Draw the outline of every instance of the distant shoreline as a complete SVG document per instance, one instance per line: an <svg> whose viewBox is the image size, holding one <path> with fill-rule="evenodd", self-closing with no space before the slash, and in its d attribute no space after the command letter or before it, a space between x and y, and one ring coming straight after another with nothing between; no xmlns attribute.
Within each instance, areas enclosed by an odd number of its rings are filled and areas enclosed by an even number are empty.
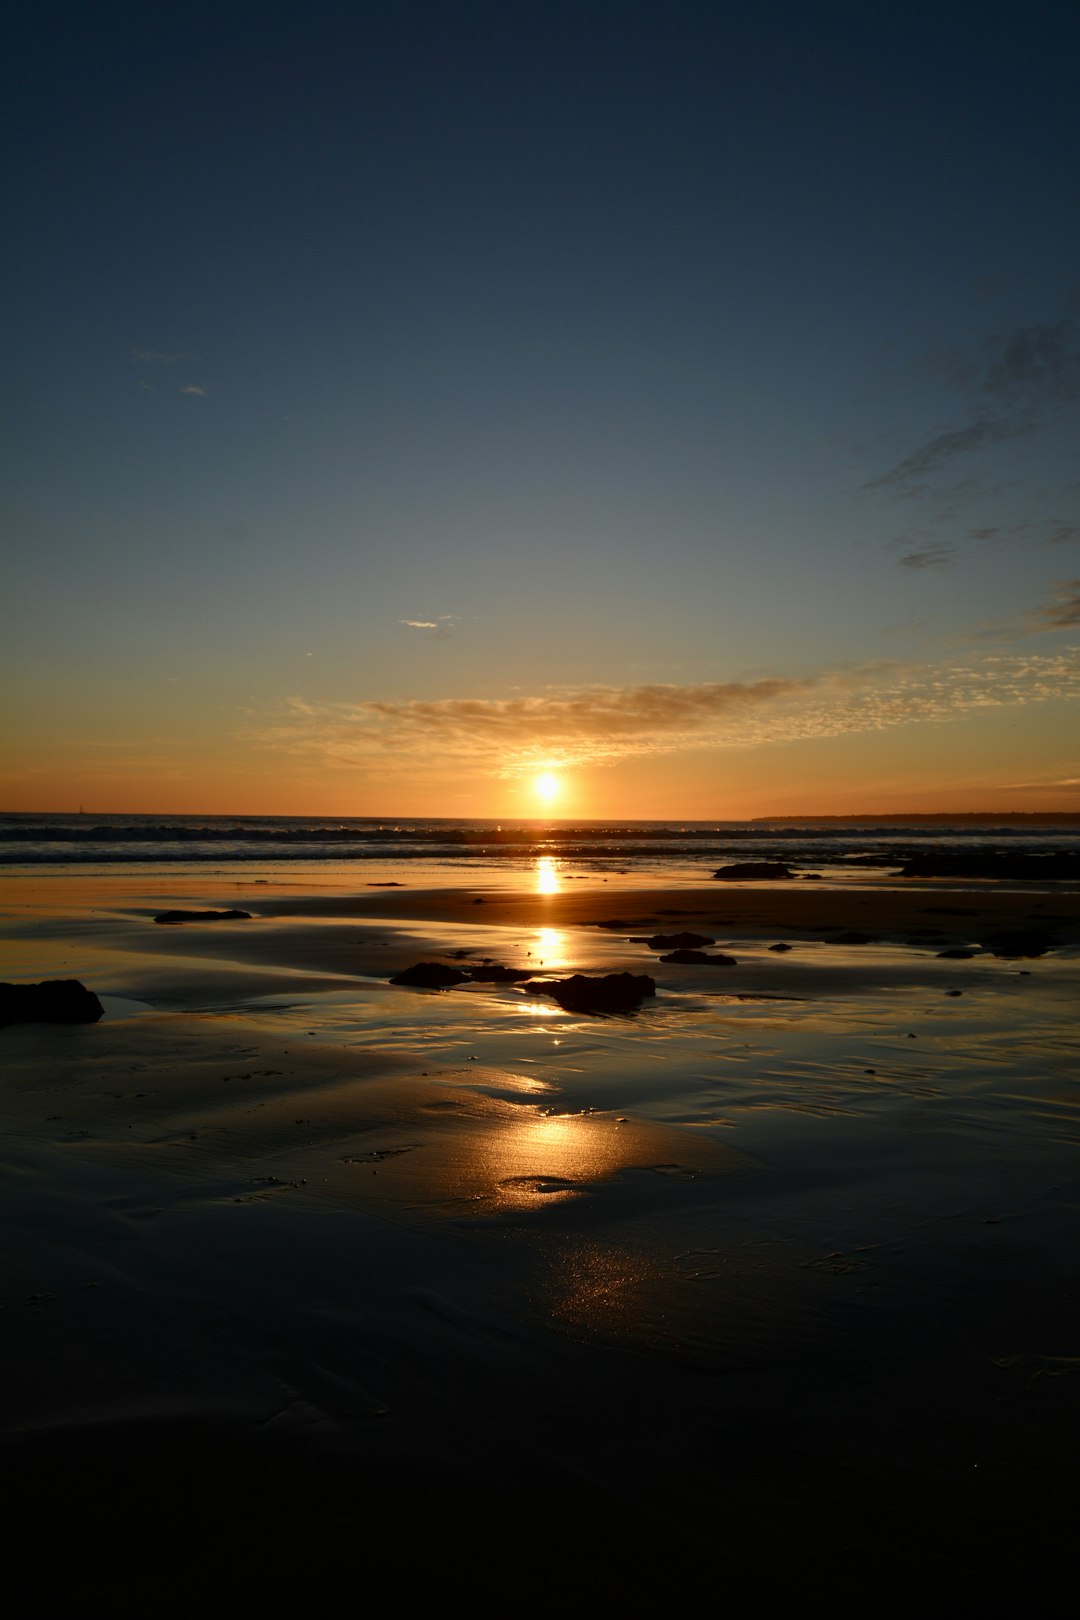
<svg viewBox="0 0 1080 1620"><path fill-rule="evenodd" d="M443 824L450 825L497 823L516 826L619 827L626 825L727 827L732 826L807 826L823 824L850 826L946 825L967 824L1080 826L1080 810L1061 811L873 812L840 815L811 813L741 817L664 816L643 818L625 817L475 816L452 817L407 815L321 814L294 812L143 811L139 810L97 811L48 809L22 810L0 809L0 819L21 819L45 817L101 821L129 818L147 822L154 819L216 822L291 821L342 823L350 822Z"/></svg>
<svg viewBox="0 0 1080 1620"><path fill-rule="evenodd" d="M848 815L777 815L752 818L751 825L794 825L826 823L848 825L877 825L888 826L914 824L952 825L959 823L973 823L995 826L1006 824L1080 825L1080 811L1053 812L1049 811L1026 812L1018 811L1002 812L981 811L949 813L942 812L885 814L871 813Z"/></svg>

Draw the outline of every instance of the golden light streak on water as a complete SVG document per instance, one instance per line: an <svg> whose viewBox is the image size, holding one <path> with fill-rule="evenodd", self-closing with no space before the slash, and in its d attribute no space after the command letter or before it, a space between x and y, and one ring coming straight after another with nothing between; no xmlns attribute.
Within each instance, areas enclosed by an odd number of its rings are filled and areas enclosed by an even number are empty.
<svg viewBox="0 0 1080 1620"><path fill-rule="evenodd" d="M536 889L539 894L552 894L559 893L561 889L558 873L558 866L556 860L551 857L538 857L536 871Z"/></svg>

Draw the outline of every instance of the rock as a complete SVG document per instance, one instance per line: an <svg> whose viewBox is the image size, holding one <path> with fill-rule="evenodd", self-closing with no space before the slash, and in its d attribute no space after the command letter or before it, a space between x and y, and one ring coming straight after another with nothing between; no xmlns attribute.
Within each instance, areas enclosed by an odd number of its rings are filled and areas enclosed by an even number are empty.
<svg viewBox="0 0 1080 1620"><path fill-rule="evenodd" d="M173 910L155 916L154 921L159 924L180 924L192 922L212 922L230 920L250 920L253 915L245 911L233 909L224 911L206 910L199 911Z"/></svg>
<svg viewBox="0 0 1080 1620"><path fill-rule="evenodd" d="M687 964L737 965L736 959L723 953L709 954L700 950L681 948L659 957L663 963Z"/></svg>
<svg viewBox="0 0 1080 1620"><path fill-rule="evenodd" d="M991 937L985 942L993 955L1000 957L1037 957L1043 955L1054 946L1054 940L1046 934L1035 930L1014 930L1002 932Z"/></svg>
<svg viewBox="0 0 1080 1620"><path fill-rule="evenodd" d="M793 948L789 943L781 941L769 946L767 949L772 952L779 953L785 953L791 951Z"/></svg>
<svg viewBox="0 0 1080 1620"><path fill-rule="evenodd" d="M630 942L644 943L656 951L698 947L715 944L715 940L711 937L699 935L692 932L682 932L675 934L657 934L650 936L633 936Z"/></svg>
<svg viewBox="0 0 1080 1620"><path fill-rule="evenodd" d="M625 972L598 977L577 974L562 980L532 981L532 988L551 996L568 1011L592 1013L627 1012L637 1010L644 998L655 996L655 982L650 976L636 976Z"/></svg>
<svg viewBox="0 0 1080 1620"><path fill-rule="evenodd" d="M1080 880L1080 853L1073 851L1054 851L1041 854L1029 852L1005 851L984 848L969 850L936 849L918 853L908 858L900 868L899 876L922 878L976 878L1041 881Z"/></svg>
<svg viewBox="0 0 1080 1620"><path fill-rule="evenodd" d="M422 962L413 965L390 979L390 983L406 987L442 989L450 986L468 982L469 974L441 963Z"/></svg>
<svg viewBox="0 0 1080 1620"><path fill-rule="evenodd" d="M949 948L936 953L938 959L963 960L973 959L978 953L972 950L963 948Z"/></svg>
<svg viewBox="0 0 1080 1620"><path fill-rule="evenodd" d="M532 978L532 970L516 969L495 964L473 967L468 974L473 982L492 983L512 983Z"/></svg>
<svg viewBox="0 0 1080 1620"><path fill-rule="evenodd" d="M86 988L80 981L69 979L27 984L0 983L0 1025L24 1023L92 1023L101 1019L104 1009L96 994Z"/></svg>
<svg viewBox="0 0 1080 1620"><path fill-rule="evenodd" d="M713 873L714 879L725 881L777 880L790 879L795 875L785 863L773 861L735 863L721 868Z"/></svg>

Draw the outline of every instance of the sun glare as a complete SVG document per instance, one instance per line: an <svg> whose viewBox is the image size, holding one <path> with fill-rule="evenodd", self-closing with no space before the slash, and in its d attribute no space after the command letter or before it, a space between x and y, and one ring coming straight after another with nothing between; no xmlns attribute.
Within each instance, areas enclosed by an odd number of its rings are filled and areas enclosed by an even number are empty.
<svg viewBox="0 0 1080 1620"><path fill-rule="evenodd" d="M559 778L551 772L545 772L536 777L533 784L534 793L546 804L551 804L561 791L561 784Z"/></svg>

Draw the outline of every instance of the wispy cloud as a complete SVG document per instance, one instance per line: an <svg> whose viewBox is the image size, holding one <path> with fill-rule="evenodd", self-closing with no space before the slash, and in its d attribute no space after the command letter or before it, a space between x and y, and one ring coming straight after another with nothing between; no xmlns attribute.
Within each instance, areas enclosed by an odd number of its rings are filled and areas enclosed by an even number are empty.
<svg viewBox="0 0 1080 1620"><path fill-rule="evenodd" d="M203 386L191 384L181 386L179 391L183 394L201 397L207 396L209 390Z"/></svg>
<svg viewBox="0 0 1080 1620"><path fill-rule="evenodd" d="M1030 616L1030 622L1034 628L1044 630L1065 629L1080 626L1080 578L1057 582L1054 587L1054 601L1034 611Z"/></svg>
<svg viewBox="0 0 1080 1620"><path fill-rule="evenodd" d="M987 340L979 362L964 364L969 396L969 420L934 433L887 470L866 481L862 489L920 496L956 460L1000 443L1036 432L1045 419L1080 400L1080 328L1069 318L1053 323L1035 323Z"/></svg>
<svg viewBox="0 0 1080 1620"><path fill-rule="evenodd" d="M892 468L865 483L864 490L888 489L905 490L937 472L956 456L975 452L991 444L1030 433L1034 427L1030 422L981 417L963 427L942 432L929 439Z"/></svg>
<svg viewBox="0 0 1080 1620"><path fill-rule="evenodd" d="M917 571L929 569L949 569L955 560L955 548L948 545L932 545L905 552L899 559L899 565L910 570Z"/></svg>
<svg viewBox="0 0 1080 1620"><path fill-rule="evenodd" d="M343 767L433 771L467 765L495 776L516 777L544 765L612 765L634 756L661 755L692 749L730 749L880 730L900 725L946 722L973 710L1033 703L1061 697L1080 699L1080 647L1051 656L989 655L961 664L922 668L879 664L799 678L768 678L747 682L548 689L532 696L326 703L294 698L283 711L249 728L246 739L273 749Z"/></svg>
<svg viewBox="0 0 1080 1620"><path fill-rule="evenodd" d="M1002 399L1011 406L1037 407L1047 403L1068 403L1080 398L1080 331L1072 320L1065 319L1053 324L1036 324L1019 329L1003 340L999 352L991 361L982 380L980 390L984 395Z"/></svg>
<svg viewBox="0 0 1080 1620"><path fill-rule="evenodd" d="M433 639L448 639L451 635L458 618L457 614L441 614L437 618L428 620L416 619L402 619L397 622L405 627L431 633Z"/></svg>

